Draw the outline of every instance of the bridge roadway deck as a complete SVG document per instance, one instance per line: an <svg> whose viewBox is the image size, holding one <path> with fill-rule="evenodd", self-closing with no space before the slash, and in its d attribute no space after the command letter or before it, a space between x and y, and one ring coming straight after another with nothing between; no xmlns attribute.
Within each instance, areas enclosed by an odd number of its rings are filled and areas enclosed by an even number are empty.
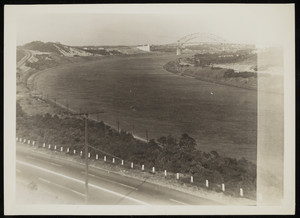
<svg viewBox="0 0 300 218"><path fill-rule="evenodd" d="M88 204L97 205L215 205L219 203L172 189L164 187L144 181L138 180L99 168L91 167L89 169L89 195ZM85 204L85 166L81 163L68 160L54 158L51 154L36 152L31 148L17 144L16 163L16 179L24 181L29 184L33 181L37 188L42 189L52 194L56 194L61 197L65 197L71 199L70 204Z"/></svg>

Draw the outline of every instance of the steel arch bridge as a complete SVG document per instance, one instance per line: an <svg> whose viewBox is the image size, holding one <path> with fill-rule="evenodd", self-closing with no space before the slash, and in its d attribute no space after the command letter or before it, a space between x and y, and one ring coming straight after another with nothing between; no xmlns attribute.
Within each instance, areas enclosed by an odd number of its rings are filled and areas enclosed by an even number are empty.
<svg viewBox="0 0 300 218"><path fill-rule="evenodd" d="M224 45L222 44L228 43L226 40L218 36L208 33L192 33L194 34L187 35L181 38L177 41L177 55L181 55L182 49L184 44L186 44L192 40L196 39L200 39L201 42L206 43L218 43Z"/></svg>

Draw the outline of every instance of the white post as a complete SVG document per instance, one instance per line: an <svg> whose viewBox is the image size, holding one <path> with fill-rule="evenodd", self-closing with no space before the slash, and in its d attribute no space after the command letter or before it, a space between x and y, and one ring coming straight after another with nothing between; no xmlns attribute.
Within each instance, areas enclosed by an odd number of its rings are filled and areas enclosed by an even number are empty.
<svg viewBox="0 0 300 218"><path fill-rule="evenodd" d="M35 145L35 141L33 141L32 144Z"/></svg>
<svg viewBox="0 0 300 218"><path fill-rule="evenodd" d="M142 171L144 171L144 165L142 165Z"/></svg>
<svg viewBox="0 0 300 218"><path fill-rule="evenodd" d="M115 158L113 158L112 161L112 163L115 163Z"/></svg>
<svg viewBox="0 0 300 218"><path fill-rule="evenodd" d="M96 158L98 161L98 154L96 154Z"/></svg>
<svg viewBox="0 0 300 218"><path fill-rule="evenodd" d="M222 190L224 193L225 189L225 184L222 184Z"/></svg>
<svg viewBox="0 0 300 218"><path fill-rule="evenodd" d="M209 183L207 179L206 182L206 187L209 187Z"/></svg>
<svg viewBox="0 0 300 218"><path fill-rule="evenodd" d="M67 148L67 153L69 153L69 148Z"/></svg>
<svg viewBox="0 0 300 218"><path fill-rule="evenodd" d="M90 158L90 153L88 153L88 158Z"/></svg>
<svg viewBox="0 0 300 218"><path fill-rule="evenodd" d="M164 175L166 178L167 174L167 171L165 169L164 171Z"/></svg>
<svg viewBox="0 0 300 218"><path fill-rule="evenodd" d="M56 150L56 144L54 147L54 150Z"/></svg>
<svg viewBox="0 0 300 218"><path fill-rule="evenodd" d="M122 160L121 163L121 165L124 165L124 160Z"/></svg>
<svg viewBox="0 0 300 218"><path fill-rule="evenodd" d="M16 137L16 141L18 141L18 137Z"/></svg>
<svg viewBox="0 0 300 218"><path fill-rule="evenodd" d="M191 176L191 183L193 183L193 176Z"/></svg>
<svg viewBox="0 0 300 218"><path fill-rule="evenodd" d="M63 151L63 147L61 147L61 153Z"/></svg>
<svg viewBox="0 0 300 218"><path fill-rule="evenodd" d="M22 138L19 138L19 142L22 142Z"/></svg>
<svg viewBox="0 0 300 218"><path fill-rule="evenodd" d="M133 162L131 162L131 168L133 168Z"/></svg>
<svg viewBox="0 0 300 218"><path fill-rule="evenodd" d="M179 178L179 173L177 173L176 175L177 181Z"/></svg>
<svg viewBox="0 0 300 218"><path fill-rule="evenodd" d="M152 172L155 173L155 167L152 167Z"/></svg>
<svg viewBox="0 0 300 218"><path fill-rule="evenodd" d="M74 148L74 154L76 154L76 150Z"/></svg>
<svg viewBox="0 0 300 218"><path fill-rule="evenodd" d="M26 141L29 143L27 144L30 144L30 140Z"/></svg>
<svg viewBox="0 0 300 218"><path fill-rule="evenodd" d="M43 147L45 147L45 143L43 143Z"/></svg>
<svg viewBox="0 0 300 218"><path fill-rule="evenodd" d="M51 144L49 144L48 148L50 149L51 148Z"/></svg>
<svg viewBox="0 0 300 218"><path fill-rule="evenodd" d="M27 142L26 141L26 139L24 139L23 143Z"/></svg>
<svg viewBox="0 0 300 218"><path fill-rule="evenodd" d="M80 156L82 156L82 151L80 151Z"/></svg>
<svg viewBox="0 0 300 218"><path fill-rule="evenodd" d="M104 156L104 160L106 163L106 156Z"/></svg>
<svg viewBox="0 0 300 218"><path fill-rule="evenodd" d="M240 188L240 196L243 197L243 190L244 189Z"/></svg>

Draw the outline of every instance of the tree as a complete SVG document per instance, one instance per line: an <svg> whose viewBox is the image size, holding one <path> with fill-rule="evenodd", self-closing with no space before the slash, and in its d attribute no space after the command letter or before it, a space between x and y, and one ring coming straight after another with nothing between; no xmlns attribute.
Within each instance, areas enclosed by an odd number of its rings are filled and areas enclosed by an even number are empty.
<svg viewBox="0 0 300 218"><path fill-rule="evenodd" d="M196 147L196 142L193 138L188 135L189 134L184 133L184 135L183 133L179 142L180 151L187 153L191 153L196 150L195 145Z"/></svg>

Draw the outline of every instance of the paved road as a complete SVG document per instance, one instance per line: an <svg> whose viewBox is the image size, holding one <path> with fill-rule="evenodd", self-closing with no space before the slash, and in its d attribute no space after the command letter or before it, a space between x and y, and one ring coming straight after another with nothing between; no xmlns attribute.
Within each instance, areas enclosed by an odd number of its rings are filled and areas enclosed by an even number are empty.
<svg viewBox="0 0 300 218"><path fill-rule="evenodd" d="M88 204L99 205L214 205L219 203L199 197L181 192L176 190L163 187L145 181L141 181L115 173L109 172L105 169L89 166L89 195ZM85 198L84 171L85 167L83 164L69 160L55 158L55 152L53 155L38 152L33 148L29 148L21 144L17 143L16 168L17 181L26 181L27 185L32 182L38 187L60 196L64 196L68 199L72 199L72 203L84 204Z"/></svg>
<svg viewBox="0 0 300 218"><path fill-rule="evenodd" d="M25 62L29 60L32 56L31 52L27 50L24 49L25 53L25 56L18 62L17 63L17 68L21 68L20 67L25 64Z"/></svg>

